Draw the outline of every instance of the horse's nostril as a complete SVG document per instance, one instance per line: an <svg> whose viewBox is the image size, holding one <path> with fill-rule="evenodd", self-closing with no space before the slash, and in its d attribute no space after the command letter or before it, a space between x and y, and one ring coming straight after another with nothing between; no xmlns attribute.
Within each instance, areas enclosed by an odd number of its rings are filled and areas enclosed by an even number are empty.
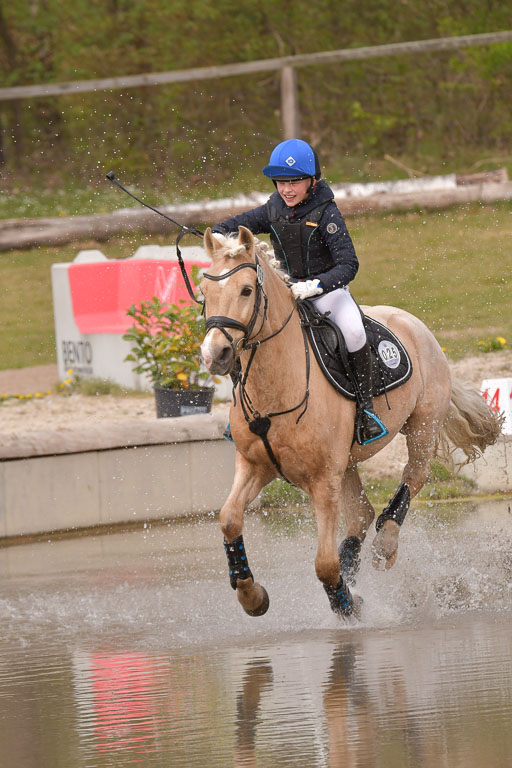
<svg viewBox="0 0 512 768"><path fill-rule="evenodd" d="M231 362L232 356L232 351L230 347L225 347L217 358L218 365L222 366L226 365Z"/></svg>

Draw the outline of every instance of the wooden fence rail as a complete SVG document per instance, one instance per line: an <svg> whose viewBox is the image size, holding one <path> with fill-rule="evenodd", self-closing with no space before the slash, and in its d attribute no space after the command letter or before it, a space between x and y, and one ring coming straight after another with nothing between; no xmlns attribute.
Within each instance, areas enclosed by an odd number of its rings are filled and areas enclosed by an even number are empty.
<svg viewBox="0 0 512 768"><path fill-rule="evenodd" d="M72 81L0 88L0 100L10 100L74 94L78 93L175 83L251 74L264 71L280 70L286 67L299 67L328 64L338 62L404 55L415 55L419 53L454 50L468 47L486 45L512 41L512 30L499 32L397 43L377 46L335 50L215 66L163 72L132 75L83 81Z"/></svg>
<svg viewBox="0 0 512 768"><path fill-rule="evenodd" d="M482 46L512 41L512 29L498 32L414 41L376 46L344 49L288 56L208 67L106 78L92 80L17 86L0 88L0 101L7 101L54 96L61 96L96 91L132 88L254 74L259 72L281 70L281 95L283 127L283 134L286 139L299 133L299 114L295 68L402 55L414 55L431 52L447 51L476 46Z"/></svg>

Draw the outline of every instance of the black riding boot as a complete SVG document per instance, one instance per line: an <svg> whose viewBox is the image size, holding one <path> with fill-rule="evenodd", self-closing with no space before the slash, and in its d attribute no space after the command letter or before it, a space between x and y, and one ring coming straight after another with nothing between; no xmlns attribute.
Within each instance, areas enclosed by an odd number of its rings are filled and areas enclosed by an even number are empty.
<svg viewBox="0 0 512 768"><path fill-rule="evenodd" d="M355 428L355 439L361 446L379 439L387 435L388 431L373 409L372 398L372 370L370 349L368 343L358 351L348 354L350 364L355 377L358 391L357 398Z"/></svg>

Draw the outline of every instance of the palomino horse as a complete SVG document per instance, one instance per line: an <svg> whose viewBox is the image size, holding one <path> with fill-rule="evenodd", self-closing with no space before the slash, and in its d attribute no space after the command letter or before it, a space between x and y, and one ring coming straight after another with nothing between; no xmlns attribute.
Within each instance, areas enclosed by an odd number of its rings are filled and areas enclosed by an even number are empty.
<svg viewBox="0 0 512 768"><path fill-rule="evenodd" d="M204 362L211 374L232 374L237 385L230 413L231 429L236 448L234 485L219 515L232 583L242 607L249 615L263 615L270 604L266 590L254 580L249 567L242 534L244 510L270 480L281 476L307 492L314 506L318 532L318 546L315 562L316 574L326 590L332 609L343 617L359 611L359 601L349 590L359 563L359 549L376 515L362 488L357 465L378 452L400 432L407 436L408 460L397 492L375 524L377 532L373 541L374 565L390 568L396 560L400 528L412 497L423 487L429 473L429 463L439 446L448 440L471 460L498 438L500 421L477 392L452 382L446 358L433 335L420 320L403 310L386 306L365 308L366 313L389 328L409 350L414 373L402 386L387 393L389 408L382 396L375 399L375 408L389 430L389 436L364 446L353 443L355 403L339 394L327 381L308 348L293 295L272 259L266 244L256 240L250 231L240 226L238 238L205 233L204 243L213 265L200 283L205 300L207 332L201 348ZM338 551L336 541L341 510L345 513L346 537Z"/></svg>

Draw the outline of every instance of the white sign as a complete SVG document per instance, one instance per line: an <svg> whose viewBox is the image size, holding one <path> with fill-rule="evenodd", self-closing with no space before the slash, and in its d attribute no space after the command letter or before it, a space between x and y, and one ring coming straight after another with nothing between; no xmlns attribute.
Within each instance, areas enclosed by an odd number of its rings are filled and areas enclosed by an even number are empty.
<svg viewBox="0 0 512 768"><path fill-rule="evenodd" d="M108 260L100 250L81 251L72 263L53 264L51 269L59 380L64 381L69 375L69 371L82 378L99 378L112 380L124 387L136 389L151 389L149 379L133 371L134 363L124 360L130 351L130 344L121 337L133 322L126 313L131 304L157 296L162 302L174 302L184 298L188 301L188 294L177 263L175 246L141 246L133 257L121 260ZM186 265L207 266L209 262L202 249L195 245L181 248ZM216 387L216 395L221 399L230 400L232 385L229 377L223 377Z"/></svg>
<svg viewBox="0 0 512 768"><path fill-rule="evenodd" d="M502 429L502 433L508 435L512 434L512 378L504 378L500 379L487 379L482 382L481 389L482 395L492 410L498 413L503 413L505 418Z"/></svg>

